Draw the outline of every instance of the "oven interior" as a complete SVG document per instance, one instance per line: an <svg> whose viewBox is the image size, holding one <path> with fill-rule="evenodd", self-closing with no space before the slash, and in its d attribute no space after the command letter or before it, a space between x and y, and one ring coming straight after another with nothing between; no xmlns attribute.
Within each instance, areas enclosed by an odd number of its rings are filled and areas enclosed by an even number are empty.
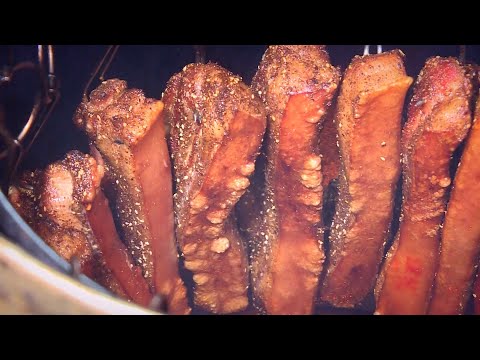
<svg viewBox="0 0 480 360"><path fill-rule="evenodd" d="M72 116L82 97L84 89L100 60L104 55L108 47L99 45L53 45L55 79L47 79L47 85L58 90L58 98L37 137L32 140L32 146L18 164L17 173L27 169L43 168L53 161L59 159L69 150L77 149L88 153L88 139L73 125ZM169 78L187 64L198 60L200 50L206 61L218 63L232 72L241 76L245 83L249 85L267 45L121 45L106 70L105 78L119 78L127 81L130 87L143 89L146 96L159 99ZM8 68L15 64L35 62L39 55L37 46L2 46L0 48L0 63L3 67L2 82L0 89L0 120L10 134L18 134L29 118L39 89L43 85L34 71L18 71L7 84ZM83 283L103 293L107 291L84 275L74 274L72 266L62 259L41 240L18 215L6 199L5 193L9 180L7 175L12 169L12 162L5 158L1 160L2 190L0 197L0 229L12 242L16 243L33 255L58 271L74 276ZM383 52L399 48L406 54L405 62L407 75L416 78L426 59L432 56L451 56L464 58L466 62L480 63L480 45L382 45ZM327 45L332 64L345 70L353 56L363 54L365 45ZM317 314L372 314L374 305L373 294L363 304L352 310L339 309L323 306L318 307ZM396 200L394 219L398 219L401 196L400 189ZM328 187L326 197L335 197L334 187ZM334 210L326 208L324 217L331 219ZM398 222L393 221L391 233L395 234ZM454 173L458 160L459 149L452 168ZM0 152L7 148L4 140ZM48 64L48 52L43 60ZM93 78L93 84L98 84L98 78ZM194 310L194 313L203 314L204 312ZM412 95L410 88L407 100Z"/></svg>

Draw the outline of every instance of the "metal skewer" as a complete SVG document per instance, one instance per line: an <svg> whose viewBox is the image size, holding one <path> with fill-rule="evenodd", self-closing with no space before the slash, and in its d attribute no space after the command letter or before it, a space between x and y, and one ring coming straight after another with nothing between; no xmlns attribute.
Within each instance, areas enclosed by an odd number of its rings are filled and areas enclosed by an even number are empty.
<svg viewBox="0 0 480 360"><path fill-rule="evenodd" d="M370 45L366 45L364 46L364 50L363 54L364 56L366 55L370 55ZM377 45L377 54L379 54L383 52L382 45Z"/></svg>
<svg viewBox="0 0 480 360"><path fill-rule="evenodd" d="M460 63L465 64L466 60L466 45L459 45L459 59Z"/></svg>
<svg viewBox="0 0 480 360"><path fill-rule="evenodd" d="M206 52L205 45L194 45L195 53L195 63L200 63L204 64L206 61Z"/></svg>
<svg viewBox="0 0 480 360"><path fill-rule="evenodd" d="M102 58L95 68L90 77L84 89L83 94L83 100L87 102L87 96L90 92L93 81L98 77L99 81L104 81L106 72L109 68L118 50L119 45L110 45Z"/></svg>

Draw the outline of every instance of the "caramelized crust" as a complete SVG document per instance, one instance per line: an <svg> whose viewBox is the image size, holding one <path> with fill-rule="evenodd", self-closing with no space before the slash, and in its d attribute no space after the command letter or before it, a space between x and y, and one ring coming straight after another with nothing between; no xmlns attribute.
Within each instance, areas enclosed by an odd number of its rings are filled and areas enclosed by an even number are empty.
<svg viewBox="0 0 480 360"><path fill-rule="evenodd" d="M50 165L43 171L24 172L17 185L11 187L9 193L10 200L19 213L38 235L43 238L48 245L67 261L71 261L76 257L79 261L82 272L124 298L136 300L143 305L147 305L148 301L142 301L143 297L149 298L148 288L146 297L143 292L138 298L133 293L126 291L108 265L109 260L102 248L102 244L98 242L88 220L87 214L95 200L103 174L103 167L97 164L94 158L76 151L70 151L65 158Z"/></svg>
<svg viewBox="0 0 480 360"><path fill-rule="evenodd" d="M79 106L74 117L74 123L85 131L105 161L105 184L108 195L114 206L123 237L137 264L142 267L144 276L153 290L166 297L169 312L176 314L186 314L191 311L187 303L185 286L178 273L178 255L174 235L171 170L162 117L163 103L158 100L146 98L140 89L128 89L125 81L113 79L104 82L96 89Z"/></svg>
<svg viewBox="0 0 480 360"><path fill-rule="evenodd" d="M330 245L327 271L321 291L321 300L338 307L353 307L364 299L374 286L379 266L382 258L392 216L395 190L400 173L400 135L402 110L406 93L413 80L406 75L403 60L403 55L399 50L380 54L355 57L345 72L338 100L335 122L337 127L342 165L339 181L339 196L329 239Z"/></svg>
<svg viewBox="0 0 480 360"><path fill-rule="evenodd" d="M256 187L257 197L247 195L239 207L241 225L248 235L250 243L251 274L254 299L258 307L271 314L308 314L312 311L324 257L322 246L323 240L323 231L321 219L322 197L322 161L318 146L319 129L339 82L339 71L330 64L328 55L323 46L269 46L252 82L252 87L261 97L267 109L268 127L266 142L266 160L264 168L258 170L265 173L265 180L260 176Z"/></svg>
<svg viewBox="0 0 480 360"><path fill-rule="evenodd" d="M174 196L176 217L176 234L185 259L185 267L193 272L195 304L203 309L216 313L227 313L241 311L248 305L247 291L248 287L247 259L243 242L238 233L232 209L249 184L248 176L253 173L256 159L265 129L265 114L261 102L239 78L216 64L191 64L170 79L162 99L165 104L166 119L171 129L170 141L175 174L176 192Z"/></svg>
<svg viewBox="0 0 480 360"><path fill-rule="evenodd" d="M429 312L431 314L463 314L472 291L472 286L480 252L480 168L479 164L480 154L480 99L477 99L474 123L467 140L458 169L456 173L444 223L441 242L441 250Z"/></svg>
<svg viewBox="0 0 480 360"><path fill-rule="evenodd" d="M400 227L393 246L389 251L376 288L377 305L376 314L426 314L438 261L440 229L446 208L447 194L451 181L449 170L451 158L454 151L467 134L471 120L469 105L471 93L471 82L464 69L456 59L435 57L428 59L417 80L412 98L408 110L408 119L402 134L403 184L403 201Z"/></svg>

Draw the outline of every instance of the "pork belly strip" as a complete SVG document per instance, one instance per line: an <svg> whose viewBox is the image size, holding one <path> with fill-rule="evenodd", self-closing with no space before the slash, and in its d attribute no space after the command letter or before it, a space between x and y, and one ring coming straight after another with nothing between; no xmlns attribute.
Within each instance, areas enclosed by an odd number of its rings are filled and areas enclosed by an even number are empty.
<svg viewBox="0 0 480 360"><path fill-rule="evenodd" d="M140 269L134 267L125 247L118 237L113 222L112 215L109 208L100 206L99 202L104 196L99 187L103 174L103 167L96 162L94 158L76 151L70 151L63 160L50 164L44 171L24 172L17 185L11 187L9 193L10 200L19 213L47 244L66 260L70 262L74 257L78 259L81 271L123 298L130 299L141 305L147 306L152 296L145 281L139 273ZM105 222L92 221L94 217Z"/></svg>
<svg viewBox="0 0 480 360"><path fill-rule="evenodd" d="M463 68L456 59L435 57L428 59L417 80L408 110L408 119L402 134L403 184L403 198L400 225L394 243L389 251L376 288L377 314L426 314L439 255L440 230L446 208L447 194L451 181L449 168L453 152L465 137L470 126L471 118L469 107L471 92L471 83Z"/></svg>
<svg viewBox="0 0 480 360"><path fill-rule="evenodd" d="M243 242L239 235L232 209L249 185L248 176L253 173L266 125L264 108L261 102L239 78L216 64L191 64L170 79L162 99L165 104L166 119L171 129L170 140L176 185L176 192L174 196L176 219L176 234L185 259L185 267L193 273L195 304L199 307L215 313L229 313L243 310L248 304L247 291L248 287L247 258Z"/></svg>
<svg viewBox="0 0 480 360"><path fill-rule="evenodd" d="M267 110L268 127L266 141L264 167L258 170L265 173L265 179L258 173L260 180L255 184L257 196L247 195L238 208L241 226L247 234L250 244L251 278L256 306L271 314L311 314L324 258L321 213L323 189L322 184L321 159L318 146L319 131L326 112L329 107L340 78L339 71L331 65L324 46L269 46L252 81L252 89L262 98Z"/></svg>
<svg viewBox="0 0 480 360"><path fill-rule="evenodd" d="M391 223L396 186L400 173L400 148L401 116L406 93L413 80L406 75L403 60L403 53L396 50L380 54L355 57L345 72L337 104L335 120L339 137L339 145L342 165L339 180L339 193L329 239L330 245L326 275L320 292L321 300L338 307L352 308L362 301L374 286Z"/></svg>
<svg viewBox="0 0 480 360"><path fill-rule="evenodd" d="M480 251L480 126L479 122L480 114L480 99L477 99L474 124L468 137L454 181L442 231L440 256L429 310L429 314L463 314L467 303L472 293L472 285L477 267Z"/></svg>
<svg viewBox="0 0 480 360"><path fill-rule="evenodd" d="M78 108L74 117L75 124L85 131L105 162L105 185L115 210L124 240L127 242L129 250L138 265L142 267L143 274L152 290L165 298L170 314L188 314L190 310L187 302L186 289L178 271L178 256L174 234L171 171L162 113L163 103L158 100L146 98L140 89L128 89L125 81L114 79L104 82L90 94L90 99L85 99Z"/></svg>

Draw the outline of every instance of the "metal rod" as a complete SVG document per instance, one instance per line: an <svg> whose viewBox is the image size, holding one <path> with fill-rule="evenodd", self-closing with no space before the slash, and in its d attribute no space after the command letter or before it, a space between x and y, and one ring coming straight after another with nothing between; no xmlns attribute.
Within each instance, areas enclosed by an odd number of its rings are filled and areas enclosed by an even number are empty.
<svg viewBox="0 0 480 360"><path fill-rule="evenodd" d="M198 63L205 64L206 60L206 52L205 45L194 45L195 51L195 63Z"/></svg>
<svg viewBox="0 0 480 360"><path fill-rule="evenodd" d="M84 100L86 100L92 83L99 73L101 74L100 77L103 77L105 73L110 65L118 49L119 45L110 45L107 49L106 53L104 55L92 73L85 87L83 92L83 96ZM102 72L102 67L106 66L105 67Z"/></svg>
<svg viewBox="0 0 480 360"><path fill-rule="evenodd" d="M34 106L27 122L18 136L17 139L21 142L25 137L31 128L35 120L38 116L40 109L41 104L41 100L40 96L37 95L35 101Z"/></svg>
<svg viewBox="0 0 480 360"><path fill-rule="evenodd" d="M460 49L459 50L459 59L460 63L464 64L466 61L466 45L459 45Z"/></svg>
<svg viewBox="0 0 480 360"><path fill-rule="evenodd" d="M382 53L382 45L377 45L377 54L378 54Z"/></svg>
<svg viewBox="0 0 480 360"><path fill-rule="evenodd" d="M115 45L109 58L107 63L106 63L102 72L100 76L99 77L100 81L104 81L104 77L106 72L109 68L115 56L117 51L118 51L119 45Z"/></svg>
<svg viewBox="0 0 480 360"><path fill-rule="evenodd" d="M53 47L52 45L48 45L48 50L49 68L49 74L54 74L54 56Z"/></svg>
<svg viewBox="0 0 480 360"><path fill-rule="evenodd" d="M38 45L38 64L41 70L42 69L43 71L44 58L43 49L43 45Z"/></svg>
<svg viewBox="0 0 480 360"><path fill-rule="evenodd" d="M366 56L364 55L369 55L370 53L369 54L370 45L365 45L363 55Z"/></svg>

